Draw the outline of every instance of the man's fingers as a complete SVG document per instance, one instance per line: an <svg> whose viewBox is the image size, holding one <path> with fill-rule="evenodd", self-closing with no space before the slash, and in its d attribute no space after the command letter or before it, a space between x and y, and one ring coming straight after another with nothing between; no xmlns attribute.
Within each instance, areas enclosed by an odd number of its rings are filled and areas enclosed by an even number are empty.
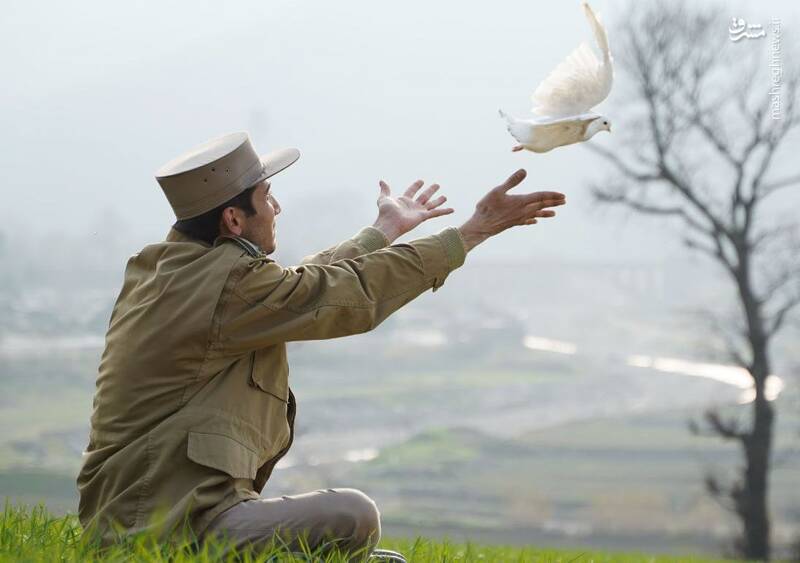
<svg viewBox="0 0 800 563"><path fill-rule="evenodd" d="M523 208L526 213L534 212L543 209L565 205L565 200L542 200L540 201L535 201L524 205Z"/></svg>
<svg viewBox="0 0 800 563"><path fill-rule="evenodd" d="M526 169L520 169L515 172L502 184L493 189L495 191L503 193L508 191L522 182L525 178L527 174Z"/></svg>
<svg viewBox="0 0 800 563"><path fill-rule="evenodd" d="M423 180L418 180L411 185L410 185L404 194L404 196L412 199L417 192L424 183Z"/></svg>
<svg viewBox="0 0 800 563"><path fill-rule="evenodd" d="M387 197L391 195L391 191L389 186L382 180L379 181L380 191L380 195L383 196L387 196Z"/></svg>
<svg viewBox="0 0 800 563"><path fill-rule="evenodd" d="M432 195L439 189L440 185L435 183L434 183L424 190L417 198L417 202L421 204L426 204Z"/></svg>
<svg viewBox="0 0 800 563"><path fill-rule="evenodd" d="M543 209L561 206L566 204L565 200L542 200L538 201L534 201L526 204L523 207L526 212L530 211L530 212L538 210Z"/></svg>
<svg viewBox="0 0 800 563"><path fill-rule="evenodd" d="M447 200L446 196L442 195L432 200L428 201L425 205L426 208L430 210L434 209L443 204Z"/></svg>
<svg viewBox="0 0 800 563"><path fill-rule="evenodd" d="M527 194L521 194L520 196L525 204L536 202L552 201L559 202L565 202L566 198L565 194L553 191L541 191Z"/></svg>
<svg viewBox="0 0 800 563"><path fill-rule="evenodd" d="M426 219L429 219L445 215L450 214L454 212L454 208L440 208L436 209L428 210L427 214Z"/></svg>

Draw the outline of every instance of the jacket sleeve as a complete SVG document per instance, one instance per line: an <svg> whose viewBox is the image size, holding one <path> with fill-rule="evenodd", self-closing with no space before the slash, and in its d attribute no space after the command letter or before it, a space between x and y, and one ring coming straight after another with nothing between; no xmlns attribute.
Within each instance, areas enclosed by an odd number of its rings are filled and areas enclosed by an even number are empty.
<svg viewBox="0 0 800 563"><path fill-rule="evenodd" d="M388 246L389 242L383 232L372 226L362 228L356 235L351 238L318 253L307 256L301 260L301 265L313 264L324 265L343 259L356 257Z"/></svg>
<svg viewBox="0 0 800 563"><path fill-rule="evenodd" d="M435 291L442 286L449 273L463 264L467 253L458 229L450 227L437 234L326 264L308 264L292 267L283 267L268 259L251 259L240 277L232 286L221 311L217 344L222 355L236 355L288 341L327 339L366 332L376 327L392 313L430 288Z"/></svg>

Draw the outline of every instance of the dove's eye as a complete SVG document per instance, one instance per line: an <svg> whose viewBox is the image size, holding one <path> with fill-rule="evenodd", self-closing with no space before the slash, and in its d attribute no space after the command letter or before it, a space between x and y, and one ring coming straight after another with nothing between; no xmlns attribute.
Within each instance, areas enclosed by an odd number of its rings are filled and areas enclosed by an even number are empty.
<svg viewBox="0 0 800 563"><path fill-rule="evenodd" d="M604 121L603 124L606 125L608 124L607 121Z"/></svg>

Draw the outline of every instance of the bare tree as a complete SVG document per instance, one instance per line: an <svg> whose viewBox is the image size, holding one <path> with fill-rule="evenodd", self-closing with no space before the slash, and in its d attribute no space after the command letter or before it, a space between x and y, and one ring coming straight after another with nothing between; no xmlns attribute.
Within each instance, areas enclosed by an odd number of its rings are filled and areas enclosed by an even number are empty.
<svg viewBox="0 0 800 563"><path fill-rule="evenodd" d="M736 324L718 322L729 358L752 375L755 393L750 418L746 423L711 409L705 415L705 425L694 428L739 443L745 460L733 483L726 483L710 474L706 480L708 491L738 515L743 529L736 546L747 558L768 559L770 554L770 525L767 495L775 413L764 391L772 368L770 345L800 301L800 240L796 224L764 215L763 206L788 189L800 187L800 172L778 177L775 172L798 122L798 73L783 68L778 100L770 96L771 81L769 51L777 32L768 22L763 27L771 34L759 40L730 41L727 33L730 16L722 6L703 12L680 3L636 3L611 35L615 60L629 90L623 106L618 105L615 133L622 129L623 143L611 151L594 142L586 145L613 165L615 172L610 181L592 188L597 201L624 206L637 213L677 219L685 246L706 256L720 266L735 287L739 305Z"/></svg>

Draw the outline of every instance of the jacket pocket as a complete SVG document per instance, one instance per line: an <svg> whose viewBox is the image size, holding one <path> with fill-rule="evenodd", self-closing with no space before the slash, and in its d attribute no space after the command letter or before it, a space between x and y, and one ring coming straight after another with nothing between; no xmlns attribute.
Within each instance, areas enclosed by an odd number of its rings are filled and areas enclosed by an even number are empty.
<svg viewBox="0 0 800 563"><path fill-rule="evenodd" d="M188 437L187 456L196 463L222 471L235 478L242 478L255 479L259 463L259 457L258 452L254 451L237 440L226 435L193 431L188 431Z"/></svg>
<svg viewBox="0 0 800 563"><path fill-rule="evenodd" d="M249 385L273 396L288 404L289 397L288 376L288 366L285 345L278 345L251 352L250 365Z"/></svg>

